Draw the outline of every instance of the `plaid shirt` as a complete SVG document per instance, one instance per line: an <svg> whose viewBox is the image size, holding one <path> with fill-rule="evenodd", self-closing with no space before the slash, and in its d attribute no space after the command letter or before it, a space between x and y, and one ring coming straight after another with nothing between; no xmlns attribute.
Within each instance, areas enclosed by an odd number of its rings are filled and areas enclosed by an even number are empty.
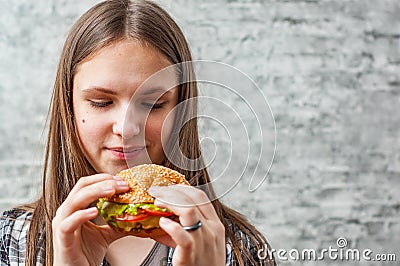
<svg viewBox="0 0 400 266"><path fill-rule="evenodd" d="M13 210L6 211L0 215L0 266L14 266L25 265L26 242L27 234L29 227L32 213L19 209L11 209ZM268 265L267 261L261 261L257 257L257 246L251 241L249 237L245 235L245 239L244 248L250 251L254 258L259 260L259 265ZM235 261L231 247L228 242L226 246L227 255L226 260L226 266L237 265ZM39 250L37 260L37 265L44 265L45 257L45 252L44 241L38 241L44 244L37 247ZM173 249L169 247L167 259L163 265L172 266L172 261ZM100 266L107 266L109 265L105 259ZM251 266L250 261L245 264ZM243 235L241 231L237 233Z"/></svg>

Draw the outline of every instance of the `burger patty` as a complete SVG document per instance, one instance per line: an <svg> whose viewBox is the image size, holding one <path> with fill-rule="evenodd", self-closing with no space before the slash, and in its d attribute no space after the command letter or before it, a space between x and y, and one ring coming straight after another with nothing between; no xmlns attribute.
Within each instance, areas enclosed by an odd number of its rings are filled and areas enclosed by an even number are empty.
<svg viewBox="0 0 400 266"><path fill-rule="evenodd" d="M160 217L155 216L151 216L146 219L141 221L135 222L127 222L116 220L110 221L110 225L111 224L115 223L117 226L117 228L121 229L126 232L130 232L134 231L139 232L142 230L158 228L160 228L159 223L159 221Z"/></svg>

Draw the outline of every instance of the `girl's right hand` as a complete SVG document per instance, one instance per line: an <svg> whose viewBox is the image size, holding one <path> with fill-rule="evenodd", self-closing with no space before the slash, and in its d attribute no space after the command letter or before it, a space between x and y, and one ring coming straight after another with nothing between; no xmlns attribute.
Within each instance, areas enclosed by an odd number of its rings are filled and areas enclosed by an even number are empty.
<svg viewBox="0 0 400 266"><path fill-rule="evenodd" d="M58 209L52 223L54 255L54 265L100 265L106 253L108 246L115 240L124 236L123 234L117 232L107 225L98 226L89 221L98 216L98 211L96 207L87 208L88 206L102 197L109 197L116 193L121 193L129 190L128 184L120 178L107 174L98 174L80 178L64 202Z"/></svg>

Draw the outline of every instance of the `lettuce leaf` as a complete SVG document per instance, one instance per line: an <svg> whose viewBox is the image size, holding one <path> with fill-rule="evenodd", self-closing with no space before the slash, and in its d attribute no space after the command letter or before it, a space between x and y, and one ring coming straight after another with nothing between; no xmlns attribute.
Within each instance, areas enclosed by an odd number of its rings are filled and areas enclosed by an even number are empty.
<svg viewBox="0 0 400 266"><path fill-rule="evenodd" d="M138 209L148 209L165 212L170 212L170 210L165 208L160 208L156 206L152 203L144 203L128 204L124 204L112 202L105 201L104 199L99 199L99 201L96 206L100 212L100 213L105 220L108 221L113 218L118 216L122 216L125 212L131 215L135 215L138 213Z"/></svg>

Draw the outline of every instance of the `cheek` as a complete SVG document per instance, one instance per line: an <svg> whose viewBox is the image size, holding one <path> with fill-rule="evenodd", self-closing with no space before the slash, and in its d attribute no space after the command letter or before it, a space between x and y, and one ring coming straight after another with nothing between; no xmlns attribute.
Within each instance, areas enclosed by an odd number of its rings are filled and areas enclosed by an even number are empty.
<svg viewBox="0 0 400 266"><path fill-rule="evenodd" d="M173 114L171 115L164 115L161 117L150 119L149 118L146 124L145 131L146 138L154 143L161 145L161 142L166 143L168 140L171 133L174 122L174 116Z"/></svg>
<svg viewBox="0 0 400 266"><path fill-rule="evenodd" d="M82 142L86 143L91 142L96 142L96 141L101 135L104 130L105 126L105 124L97 120L99 119L92 119L86 116L80 116L80 117L76 119L77 127L77 131L78 135Z"/></svg>
<svg viewBox="0 0 400 266"><path fill-rule="evenodd" d="M145 138L153 143L157 143L161 141L161 139L162 125L163 121L159 119L148 119L145 126Z"/></svg>

